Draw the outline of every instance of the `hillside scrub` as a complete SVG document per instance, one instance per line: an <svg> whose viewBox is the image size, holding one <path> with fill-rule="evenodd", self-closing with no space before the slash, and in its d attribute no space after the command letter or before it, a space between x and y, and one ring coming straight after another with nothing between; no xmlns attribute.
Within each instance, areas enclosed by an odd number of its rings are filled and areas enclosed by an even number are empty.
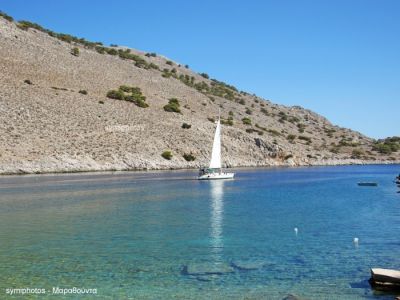
<svg viewBox="0 0 400 300"><path fill-rule="evenodd" d="M146 98L138 87L132 87L123 85L121 86L120 86L118 90L112 90L107 93L107 97L112 99L121 100L132 102L139 107L143 108L147 108L149 105L145 102Z"/></svg>
<svg viewBox="0 0 400 300"><path fill-rule="evenodd" d="M181 113L179 100L176 98L170 98L169 101L169 103L163 107L165 111L170 112Z"/></svg>

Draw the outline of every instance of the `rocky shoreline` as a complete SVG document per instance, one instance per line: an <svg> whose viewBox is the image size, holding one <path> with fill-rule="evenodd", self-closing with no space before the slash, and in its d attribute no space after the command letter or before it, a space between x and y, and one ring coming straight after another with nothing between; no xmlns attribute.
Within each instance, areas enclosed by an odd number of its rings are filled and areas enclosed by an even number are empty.
<svg viewBox="0 0 400 300"><path fill-rule="evenodd" d="M18 175L41 174L77 173L94 172L134 171L152 171L175 170L197 170L200 166L200 164L189 164L165 165L147 164L143 161L139 162L136 166L132 167L132 164L127 164L122 161L118 164L100 164L92 160L84 163L80 164L74 164L70 160L68 164L64 161L53 161L54 165L50 162L43 163L45 162L18 163L11 165L0 165L0 175ZM304 167L327 166L360 165L377 165L400 164L400 161L369 161L353 159L346 160L336 160L314 161L306 163L297 163L293 161L272 164L248 164L225 166L227 168L257 168L280 167Z"/></svg>

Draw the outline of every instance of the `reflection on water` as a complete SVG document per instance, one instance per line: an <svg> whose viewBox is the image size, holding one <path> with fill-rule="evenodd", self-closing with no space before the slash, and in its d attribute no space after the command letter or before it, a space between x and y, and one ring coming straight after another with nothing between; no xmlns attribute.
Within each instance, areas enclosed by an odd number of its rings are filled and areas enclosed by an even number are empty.
<svg viewBox="0 0 400 300"><path fill-rule="evenodd" d="M213 257L215 262L218 262L222 260L221 256L223 251L223 196L224 192L223 190L224 184L224 180L218 180L214 181L210 181L210 206L211 210L210 231L210 238L211 246Z"/></svg>

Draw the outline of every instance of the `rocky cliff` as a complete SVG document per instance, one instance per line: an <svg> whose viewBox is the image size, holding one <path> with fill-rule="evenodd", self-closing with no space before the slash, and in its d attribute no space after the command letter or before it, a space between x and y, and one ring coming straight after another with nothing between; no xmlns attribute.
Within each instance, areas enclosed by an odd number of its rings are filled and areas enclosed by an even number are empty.
<svg viewBox="0 0 400 300"><path fill-rule="evenodd" d="M66 35L61 35L32 24L22 22L18 23L0 17L0 173L25 173L106 170L193 168L208 164L215 125L213 121L220 110L224 125L222 133L223 159L227 166L247 166L312 165L391 162L399 161L399 151L380 153L373 140L357 132L333 125L323 117L300 107L286 107L238 90L234 87L217 80L209 79L207 74L197 74L184 64L172 61L160 55L116 46L108 47ZM165 151L170 151L173 158L167 159L161 155ZM167 104L174 98L172 108ZM135 94L129 91L137 87Z"/></svg>

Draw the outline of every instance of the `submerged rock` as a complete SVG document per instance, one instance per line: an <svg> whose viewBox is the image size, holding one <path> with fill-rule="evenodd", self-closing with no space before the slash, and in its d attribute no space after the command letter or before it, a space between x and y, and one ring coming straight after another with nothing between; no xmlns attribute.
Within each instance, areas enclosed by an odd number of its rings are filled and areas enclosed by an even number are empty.
<svg viewBox="0 0 400 300"><path fill-rule="evenodd" d="M231 264L232 267L241 271L245 271L256 270L260 269L266 266L268 264L264 261L243 261L237 260L239 261L232 261Z"/></svg>
<svg viewBox="0 0 400 300"><path fill-rule="evenodd" d="M203 263L195 263L183 266L181 273L183 275L191 275L195 276L204 275L221 275L230 273L234 273L234 269L229 265L225 263L214 263L207 262Z"/></svg>
<svg viewBox="0 0 400 300"><path fill-rule="evenodd" d="M282 299L283 300L304 300L304 299L299 297L299 296L292 294L288 294L287 296Z"/></svg>

